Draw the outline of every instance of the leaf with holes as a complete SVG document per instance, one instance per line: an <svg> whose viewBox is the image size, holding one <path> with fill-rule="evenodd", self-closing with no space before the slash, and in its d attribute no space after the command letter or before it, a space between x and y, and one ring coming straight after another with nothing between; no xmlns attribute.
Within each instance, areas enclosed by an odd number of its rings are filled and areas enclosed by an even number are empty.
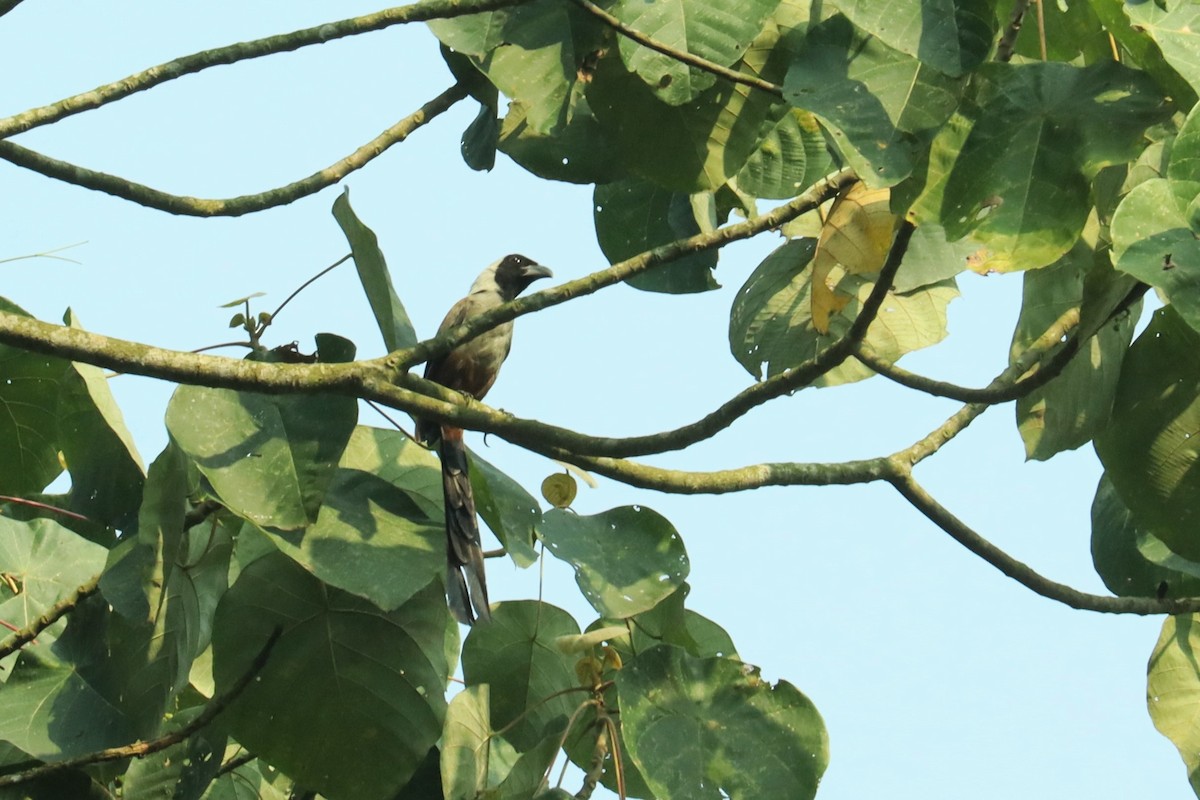
<svg viewBox="0 0 1200 800"><path fill-rule="evenodd" d="M601 615L616 618L629 617L652 608L683 584L690 567L682 539L667 519L651 509L636 506L618 507L594 516L584 516L554 508L545 514L537 530L552 554L570 564L575 570L577 583L586 598Z"/></svg>

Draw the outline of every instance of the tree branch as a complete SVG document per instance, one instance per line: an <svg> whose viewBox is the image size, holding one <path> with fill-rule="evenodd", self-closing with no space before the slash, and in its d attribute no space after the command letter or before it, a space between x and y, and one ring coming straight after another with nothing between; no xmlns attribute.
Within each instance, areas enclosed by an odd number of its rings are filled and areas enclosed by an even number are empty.
<svg viewBox="0 0 1200 800"><path fill-rule="evenodd" d="M781 98L783 97L783 88L778 85L757 77L749 75L684 51L673 48L637 30L626 25L613 15L588 0L572 0L576 5L622 35L648 48L680 62L733 82L759 89Z"/></svg>
<svg viewBox="0 0 1200 800"><path fill-rule="evenodd" d="M1007 62L1011 60L1014 52L1015 43L1021 29L1024 15L1027 11L1030 0L1017 0L1013 8L1009 21L1004 30L996 50L996 60L1000 62Z"/></svg>
<svg viewBox="0 0 1200 800"><path fill-rule="evenodd" d="M175 59L49 105L31 109L0 120L0 140L118 100L169 81L213 67L278 53L293 51L304 47L387 28L399 24L454 17L518 5L529 0L422 0L411 5L400 6L291 32L203 51Z"/></svg>
<svg viewBox="0 0 1200 800"><path fill-rule="evenodd" d="M11 11L24 0L0 0L0 16L3 16Z"/></svg>
<svg viewBox="0 0 1200 800"><path fill-rule="evenodd" d="M1105 613L1147 615L1193 613L1200 611L1200 598L1162 599L1135 597L1119 597L1089 594L1046 578L1024 563L1012 557L980 535L944 508L913 479L910 473L905 472L889 481L900 494L928 519L973 553L1025 587L1042 596L1080 610L1087 610Z"/></svg>
<svg viewBox="0 0 1200 800"><path fill-rule="evenodd" d="M781 226L785 223L816 208L858 179L851 169L844 168L818 181L804 193L768 213L706 233L699 234L657 247L584 277L526 296L474 317L434 338L425 340L409 348L396 351L387 357L387 365L398 375L431 358L443 355L458 346L507 321L590 294L658 266L690 254L719 248Z"/></svg>
<svg viewBox="0 0 1200 800"><path fill-rule="evenodd" d="M43 777L52 773L91 764L136 757L140 758L165 749L183 741L212 722L250 683L261 672L282 632L282 628L276 628L247 670L226 693L209 701L201 712L188 724L155 739L107 749L51 763L43 764L27 770L0 776L0 787L13 785Z"/></svg>
<svg viewBox="0 0 1200 800"><path fill-rule="evenodd" d="M1044 386L1060 375L1082 346L1118 315L1129 309L1150 287L1139 282L1102 321L1075 332L1074 336L1063 343L1063 338L1080 323L1081 308L1069 309L1033 344L1013 360L1013 365L984 388L969 388L915 374L881 358L867 347L861 345L853 355L859 361L878 374L903 386L932 395L958 400L962 402L992 405L1019 399ZM1027 377L1015 381L1010 379L1024 375L1056 347L1058 348L1046 364Z"/></svg>
<svg viewBox="0 0 1200 800"><path fill-rule="evenodd" d="M0 660L19 650L62 617L76 608L85 599L97 592L100 576L97 575L76 589L69 595L48 609L25 627L15 632L0 642Z"/></svg>
<svg viewBox="0 0 1200 800"><path fill-rule="evenodd" d="M144 206L176 214L202 217L237 216L287 204L337 183L352 172L363 167L396 143L404 141L412 132L442 113L468 94L462 84L456 84L342 159L298 181L259 193L222 199L201 198L172 194L110 174L89 169L50 157L8 141L0 141L0 158L52 178L119 197Z"/></svg>

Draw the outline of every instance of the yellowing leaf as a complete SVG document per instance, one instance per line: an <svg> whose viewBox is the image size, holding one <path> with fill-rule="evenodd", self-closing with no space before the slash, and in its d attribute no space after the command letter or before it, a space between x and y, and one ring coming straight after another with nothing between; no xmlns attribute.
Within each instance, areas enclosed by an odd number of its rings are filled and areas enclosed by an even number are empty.
<svg viewBox="0 0 1200 800"><path fill-rule="evenodd" d="M544 480L541 487L543 498L556 508L568 508L573 501L577 493L577 485L575 480L571 475L564 473L553 473Z"/></svg>
<svg viewBox="0 0 1200 800"><path fill-rule="evenodd" d="M811 306L814 329L821 334L828 334L831 314L838 312L849 302L850 296L835 294L832 280L834 268L840 266L846 274L861 275L878 272L887 256L898 219L890 210L888 189L871 189L861 182L856 182L836 199L819 237L813 261Z"/></svg>

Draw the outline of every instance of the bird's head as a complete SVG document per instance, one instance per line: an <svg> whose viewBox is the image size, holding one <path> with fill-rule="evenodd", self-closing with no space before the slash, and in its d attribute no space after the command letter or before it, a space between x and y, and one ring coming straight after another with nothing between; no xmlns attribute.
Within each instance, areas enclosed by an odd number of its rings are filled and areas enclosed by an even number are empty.
<svg viewBox="0 0 1200 800"><path fill-rule="evenodd" d="M477 279L471 290L475 291L496 289L505 301L513 300L534 281L543 278L552 277L552 273L549 269L538 264L531 259L518 254L510 254L490 265Z"/></svg>

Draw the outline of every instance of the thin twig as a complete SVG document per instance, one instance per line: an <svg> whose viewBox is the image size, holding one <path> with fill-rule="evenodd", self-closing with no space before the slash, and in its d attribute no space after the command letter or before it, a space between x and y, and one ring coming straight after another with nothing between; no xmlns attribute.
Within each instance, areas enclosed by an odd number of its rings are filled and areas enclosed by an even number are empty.
<svg viewBox="0 0 1200 800"><path fill-rule="evenodd" d="M0 158L52 178L119 197L141 205L179 215L204 217L239 216L290 203L326 188L366 165L393 145L403 141L413 132L439 115L466 96L466 88L456 84L345 157L325 168L292 183L253 194L221 199L200 198L169 193L113 175L93 170L50 157L8 141L0 141Z"/></svg>
<svg viewBox="0 0 1200 800"><path fill-rule="evenodd" d="M276 628L272 633L247 670L226 693L209 701L201 712L188 724L155 739L107 749L40 766L20 772L0 776L0 786L9 786L36 779L55 772L91 764L149 755L184 741L209 724L242 692L263 669L276 643L282 634L282 628Z"/></svg>
<svg viewBox="0 0 1200 800"><path fill-rule="evenodd" d="M0 259L0 264L36 258L45 258L80 265L80 261L62 256L57 255L57 253L88 243L85 241L81 241L42 252Z"/></svg>
<svg viewBox="0 0 1200 800"><path fill-rule="evenodd" d="M1022 585L1038 594L1076 609L1118 614L1151 615L1193 613L1200 611L1200 598L1162 599L1138 597L1119 597L1089 594L1046 578L1027 565L1009 555L973 530L943 507L906 472L890 481L896 490L928 519L973 553Z"/></svg>
<svg viewBox="0 0 1200 800"><path fill-rule="evenodd" d="M327 23L291 32L234 44L181 57L48 105L28 110L0 120L0 140L113 102L178 78L214 67L285 52L407 23L454 17L519 5L529 0L422 0L411 5L395 7L360 16Z"/></svg>
<svg viewBox="0 0 1200 800"><path fill-rule="evenodd" d="M272 322L288 303L314 282L345 262L353 258L353 254L348 253L304 282L283 300L277 308L270 315Z"/></svg>
<svg viewBox="0 0 1200 800"><path fill-rule="evenodd" d="M248 751L231 758L223 763L217 772L215 777L219 777L225 774L232 772L256 759L257 755Z"/></svg>
<svg viewBox="0 0 1200 800"><path fill-rule="evenodd" d="M986 387L980 388L965 387L915 374L881 358L868 347L861 345L854 354L855 358L878 374L903 386L935 396L944 397L967 403L998 404L1022 398L1044 386L1061 374L1078 353L1084 342L1088 341L1113 319L1125 312L1143 296L1149 287L1139 281L1099 325L1093 324L1085 330L1076 330L1073 336L1064 342L1061 337L1079 325L1080 309L1071 309L1051 327L1060 337L1047 339L1045 334L1012 361L1012 365ZM1054 355L1034 373L1014 382L1013 376L1024 375L1054 347Z"/></svg>
<svg viewBox="0 0 1200 800"><path fill-rule="evenodd" d="M575 4L622 35L648 48L680 62L733 82L762 90L778 97L783 98L783 90L781 86L678 49L665 44L623 23L616 17L588 0L572 0Z"/></svg>
<svg viewBox="0 0 1200 800"><path fill-rule="evenodd" d="M89 518L81 514L68 510L37 501L6 495L0 495L0 502L7 502L47 511L78 520L86 522L93 522Z"/></svg>
<svg viewBox="0 0 1200 800"><path fill-rule="evenodd" d="M75 608L84 600L97 592L100 576L97 575L77 588L69 595L48 609L40 616L12 635L0 642L0 659L7 657L35 639L38 635Z"/></svg>

